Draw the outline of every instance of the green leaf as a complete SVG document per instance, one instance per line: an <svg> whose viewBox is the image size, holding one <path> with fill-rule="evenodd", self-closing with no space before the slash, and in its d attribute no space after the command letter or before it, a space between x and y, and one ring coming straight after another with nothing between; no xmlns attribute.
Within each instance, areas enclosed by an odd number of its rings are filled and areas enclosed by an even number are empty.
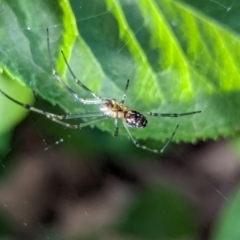
<svg viewBox="0 0 240 240"><path fill-rule="evenodd" d="M46 26L49 28L51 51L57 71L71 87L82 97L91 97L75 83L66 66L59 50L63 50L75 74L84 84L104 98L112 98L121 99L127 79L131 79L127 95L126 104L132 108L147 111L177 113L201 110L202 113L174 119L157 117L149 117L147 129L130 129L136 138L152 138L163 141L169 138L177 123L181 125L174 139L176 141L189 141L233 135L239 128L239 121L240 113L236 110L240 108L239 95L240 84L239 77L239 54L240 40L238 34L199 11L181 2L170 0L130 0L107 0L103 1L95 0L90 1L70 0L72 11L67 1L43 1L37 0L32 3L26 0L19 2L12 0L3 0L2 5L5 10L6 14L1 14L0 21L4 27L0 29L1 43L1 51L0 67L19 81L24 83L53 104L58 104L69 113L96 111L96 106L84 106L75 100L67 90L52 77L47 48ZM102 129L112 133L115 127L112 119L95 125ZM18 99L9 88L8 94ZM122 129L121 134L128 134Z"/></svg>
<svg viewBox="0 0 240 240"><path fill-rule="evenodd" d="M118 225L118 230L121 236L123 234L150 240L153 239L184 239L190 237L191 240L196 233L196 223L193 216L193 209L190 208L191 204L180 193L173 190L168 190L171 188L166 188L159 186L158 187L154 187L140 191L136 194L131 202L122 212L121 220Z"/></svg>
<svg viewBox="0 0 240 240"><path fill-rule="evenodd" d="M15 229L14 228L14 224L13 220L9 217L3 209L1 209L0 214L0 235L1 239L7 239L11 236L12 236L13 233Z"/></svg>
<svg viewBox="0 0 240 240"><path fill-rule="evenodd" d="M18 123L26 116L27 112L25 109L8 100L6 97L1 94L0 95L0 117L1 115L0 122L0 135L7 135L10 129ZM11 96L16 97L19 101L31 103L33 102L33 97L32 93L29 89L18 82L12 79L12 77L7 74L4 74L7 72L3 72L0 76L1 88L2 90L7 91L11 91Z"/></svg>
<svg viewBox="0 0 240 240"><path fill-rule="evenodd" d="M69 23L72 19L70 9L66 1L46 1L44 2L40 1L30 2L26 0L20 2L12 0L13 1L2 1L1 5L0 24L5 27L0 28L1 44L0 52L1 56L0 70L2 74L0 75L1 85L1 89L14 98L24 103L32 104L33 96L29 88L22 86L24 84L31 88L38 93L44 98L48 99L52 98L50 102L57 103L61 98L64 102L64 94L61 94L61 91L53 91L59 88L55 81L51 81L51 72L49 68L49 59L46 58L47 54L46 47L46 27L55 29L51 31L55 34L55 41L60 42L64 41L65 44L70 45L74 38L74 29L69 27L66 31L66 36L62 37L60 32L55 23L61 23L61 26L64 26L66 20ZM27 111L6 99L4 96L0 95L1 104L0 109L1 119L0 132L7 132L9 128L15 126L23 117ZM54 101L54 96L51 92L57 95L58 100ZM67 57L70 51L65 51Z"/></svg>
<svg viewBox="0 0 240 240"><path fill-rule="evenodd" d="M240 218L239 220L240 212L240 208L239 204L240 198L240 190L239 185L234 194L233 194L231 198L229 198L220 214L220 216L213 232L211 240L226 240L224 239L239 240L240 238Z"/></svg>
<svg viewBox="0 0 240 240"><path fill-rule="evenodd" d="M181 0L181 1L186 3L202 12L215 20L220 23L224 26L226 26L231 29L237 32L238 34L240 26L239 15L240 2L239 1L235 1L223 0L219 1L211 0L212 1L206 0L197 1L187 0Z"/></svg>

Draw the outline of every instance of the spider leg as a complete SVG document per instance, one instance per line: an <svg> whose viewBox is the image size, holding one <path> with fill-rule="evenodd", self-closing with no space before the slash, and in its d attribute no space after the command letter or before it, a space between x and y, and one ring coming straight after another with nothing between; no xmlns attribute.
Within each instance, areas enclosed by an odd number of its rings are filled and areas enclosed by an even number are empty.
<svg viewBox="0 0 240 240"><path fill-rule="evenodd" d="M62 119L77 119L81 118L94 117L103 116L105 115L101 112L90 112L88 113L80 113L74 114L62 115Z"/></svg>
<svg viewBox="0 0 240 240"><path fill-rule="evenodd" d="M121 103L124 104L126 96L127 90L129 86L129 79L128 79L126 84L124 93L122 97Z"/></svg>
<svg viewBox="0 0 240 240"><path fill-rule="evenodd" d="M47 112L37 108L33 107L28 104L25 104L13 98L0 89L0 92L7 98L13 102L26 109L30 111L36 112L36 113L44 115L48 118L53 120L53 118L55 122L56 120L71 119L82 118L91 117L97 117L99 116L103 117L105 115L101 112L85 113L79 114L75 114L59 115Z"/></svg>
<svg viewBox="0 0 240 240"><path fill-rule="evenodd" d="M131 139L133 143L134 143L136 147L144 149L152 152L155 153L159 154L164 152L165 149L169 144L172 140L175 135L177 130L179 126L180 125L176 125L176 126L173 132L170 137L164 145L160 150L156 149L153 149L148 147L144 145L139 144L133 137L128 128L126 124L123 121L123 124Z"/></svg>
<svg viewBox="0 0 240 240"><path fill-rule="evenodd" d="M65 62L68 68L68 69L70 72L76 83L80 86L86 91L90 93L95 99L101 100L101 98L94 93L79 80L74 73L69 64L67 60L63 51L61 49L61 52L63 56Z"/></svg>
<svg viewBox="0 0 240 240"><path fill-rule="evenodd" d="M102 103L102 99L98 97L94 96L96 98L94 99L88 99L82 98L74 91L65 83L57 72L54 67L53 60L52 58L50 45L49 32L48 27L47 29L47 43L49 59L50 59L50 64L52 69L52 73L55 78L68 90L68 92L72 94L74 98L83 103L84 104L100 104ZM85 90L87 90L86 88Z"/></svg>
<svg viewBox="0 0 240 240"><path fill-rule="evenodd" d="M201 111L192 111L194 112L179 113L159 113L149 112L145 112L143 113L149 116L153 116L168 117L179 117L189 115L198 114L196 113L201 113Z"/></svg>
<svg viewBox="0 0 240 240"><path fill-rule="evenodd" d="M115 121L115 125L114 136L117 137L119 132L118 119L116 116Z"/></svg>
<svg viewBox="0 0 240 240"><path fill-rule="evenodd" d="M80 128L85 127L97 122L107 120L110 118L107 116L104 116L97 118L90 121L83 123L78 124L80 125Z"/></svg>
<svg viewBox="0 0 240 240"><path fill-rule="evenodd" d="M178 124L177 124L169 139L167 140L165 144L160 151L160 153L163 153L165 149L169 144L172 140L175 135L177 130L179 126Z"/></svg>
<svg viewBox="0 0 240 240"><path fill-rule="evenodd" d="M53 121L64 126L68 128L77 129L82 129L82 128L90 125L97 122L109 119L108 117L104 116L94 119L85 123L75 124L71 124L61 121L57 119L52 116L48 117Z"/></svg>

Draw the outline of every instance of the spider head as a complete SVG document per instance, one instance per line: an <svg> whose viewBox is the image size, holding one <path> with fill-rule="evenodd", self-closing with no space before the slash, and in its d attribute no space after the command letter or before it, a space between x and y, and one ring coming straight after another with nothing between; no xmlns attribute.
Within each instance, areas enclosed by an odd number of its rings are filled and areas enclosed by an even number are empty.
<svg viewBox="0 0 240 240"><path fill-rule="evenodd" d="M145 116L140 113L136 111L131 111L127 112L127 113L125 117L125 122L126 122L128 126L138 128L146 127L147 123L147 120Z"/></svg>

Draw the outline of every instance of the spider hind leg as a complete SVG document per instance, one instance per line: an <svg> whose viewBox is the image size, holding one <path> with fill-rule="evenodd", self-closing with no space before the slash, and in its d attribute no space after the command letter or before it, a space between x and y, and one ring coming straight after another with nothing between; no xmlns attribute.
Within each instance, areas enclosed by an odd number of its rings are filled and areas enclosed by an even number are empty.
<svg viewBox="0 0 240 240"><path fill-rule="evenodd" d="M154 153L160 154L163 153L166 148L171 142L176 133L179 126L180 125L176 125L176 126L170 137L166 142L162 148L158 150L159 149L153 149L148 147L144 145L139 144L137 140L134 139L127 126L123 121L123 124L126 130L132 141L136 147L144 149Z"/></svg>

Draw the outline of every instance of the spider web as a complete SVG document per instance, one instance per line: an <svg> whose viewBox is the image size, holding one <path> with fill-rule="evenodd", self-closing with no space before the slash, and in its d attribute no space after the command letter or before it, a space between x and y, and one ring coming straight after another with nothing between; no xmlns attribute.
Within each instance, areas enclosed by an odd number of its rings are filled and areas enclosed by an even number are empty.
<svg viewBox="0 0 240 240"><path fill-rule="evenodd" d="M38 172L50 179L46 182L42 181L40 185L56 183L53 188L59 189L53 193L62 201L48 202L44 208L42 203L38 203L44 210L50 209L45 216L28 215L22 216L18 215L19 209L15 207L14 202L9 202L11 198L0 197L2 207L10 212L19 220L22 225L17 227L19 236L35 236L31 231L40 233L40 239L56 239L59 233L52 234L52 228L64 229L60 232L68 238L78 233L84 234L84 227L87 235L91 236L95 234L101 239L114 238L107 227L102 228L101 221L109 225L112 215L116 214L114 208L120 209L127 200L132 197L132 176L136 177L135 186L141 188L141 177L146 182L150 181L152 185L160 181L171 183L188 189L186 192L196 198L199 197L205 211L204 219L207 226L211 224L218 208L209 212L209 217L206 212L214 205L202 203L210 201L216 202L216 208L229 201L228 194L236 183L235 179L237 175L236 158L224 142L200 144L195 147L188 145L173 146L171 150L172 154L166 156L166 161L159 163L159 158L165 158L146 153L135 148L130 140L123 138L114 139L108 134L96 129L85 129L80 133L73 130L66 129L35 114L30 114L26 122L19 126L14 135L12 132L3 135L3 148L1 160L2 171L8 176L7 180L3 179L3 184L9 179L15 179L14 173L21 174L20 178L16 178L21 184L14 186L23 190ZM6 37L9 41L8 49L0 48L3 54L19 49L20 55L28 64L29 68L34 70L38 68L23 45L24 38L19 30L8 28L6 32L14 34L14 38ZM211 1L214 9L220 12L218 20L227 25L232 11L239 10L234 0L230 3L222 1ZM41 48L46 44L45 30L47 26L52 33L57 29L63 29L63 25L57 22L51 26L47 21L40 25L26 26L24 30L36 33L44 42ZM99 170L103 166L105 171L110 165L112 169L107 172L115 178L108 177L103 179L107 182L101 186L99 195L93 191L98 197L85 197L84 188L79 182L88 181L87 188L93 188L97 186L98 181L102 181L104 173ZM124 86L122 82L112 82L107 79L101 87L97 86L90 82L90 86L102 94L109 88L113 89L111 97L121 96ZM36 95L36 106L50 112L62 113L61 109L48 103ZM19 208L26 209L30 212L36 199L15 194L19 199ZM77 19L72 25L92 19L97 19L110 13L100 9L99 13ZM133 72L134 66L130 63L121 76L112 75L122 79L133 78ZM14 193L19 194L28 192L14 190L6 183L3 188L2 195L6 197ZM218 164L217 159L220 154L231 160L231 168L222 162L217 169L210 165ZM129 103L139 104L134 99L135 90L129 91ZM124 43L115 51L115 56L126 49L128 44ZM43 188L38 188L42 195L36 195L44 199L49 192ZM142 33L143 25L137 25L134 32L135 36ZM57 51L54 45L58 40L53 33L52 43L54 55ZM194 191L200 190L207 191L208 198L205 194L193 194ZM56 91L51 90L53 101L58 98ZM55 212L58 204L67 211ZM120 63L114 63L114 55L110 61L113 68ZM84 175L85 171L89 172L86 177L78 179L77 175ZM160 143L149 140L148 144L156 146ZM90 158L101 163L95 164L89 163ZM39 86L36 81L32 81L33 89ZM68 99L72 97L66 92L62 97ZM46 66L50 75L51 71L45 57ZM57 186L64 183L69 185L64 188ZM68 214L67 218L63 216L56 216L56 214ZM124 174L115 173L123 168ZM33 220L41 219L38 226ZM107 156L100 156L110 149ZM90 182L93 175L97 181ZM119 159L121 160L121 164L114 164ZM2 13L7 14L8 12L1 8ZM205 64L214 67L213 62ZM81 146L80 154L75 152ZM128 184L121 182L121 176ZM28 174L30 177L21 182ZM38 73L45 73L41 68ZM193 163L189 163L191 159L195 159ZM79 224L83 225L79 232ZM42 55L47 57L47 51ZM48 170L50 175L44 175ZM191 63L199 66L198 62ZM11 159L12 165L7 164ZM125 153L118 156L118 152ZM188 173L193 176L187 178ZM78 105L73 101L73 106ZM69 149L74 149L72 154ZM88 204L89 198L92 204ZM50 223L50 229L46 226ZM128 232L124 228L123 233ZM84 197L79 198L82 193ZM101 162L102 157L105 161ZM115 204L110 207L106 206ZM35 208L35 212L39 213Z"/></svg>

